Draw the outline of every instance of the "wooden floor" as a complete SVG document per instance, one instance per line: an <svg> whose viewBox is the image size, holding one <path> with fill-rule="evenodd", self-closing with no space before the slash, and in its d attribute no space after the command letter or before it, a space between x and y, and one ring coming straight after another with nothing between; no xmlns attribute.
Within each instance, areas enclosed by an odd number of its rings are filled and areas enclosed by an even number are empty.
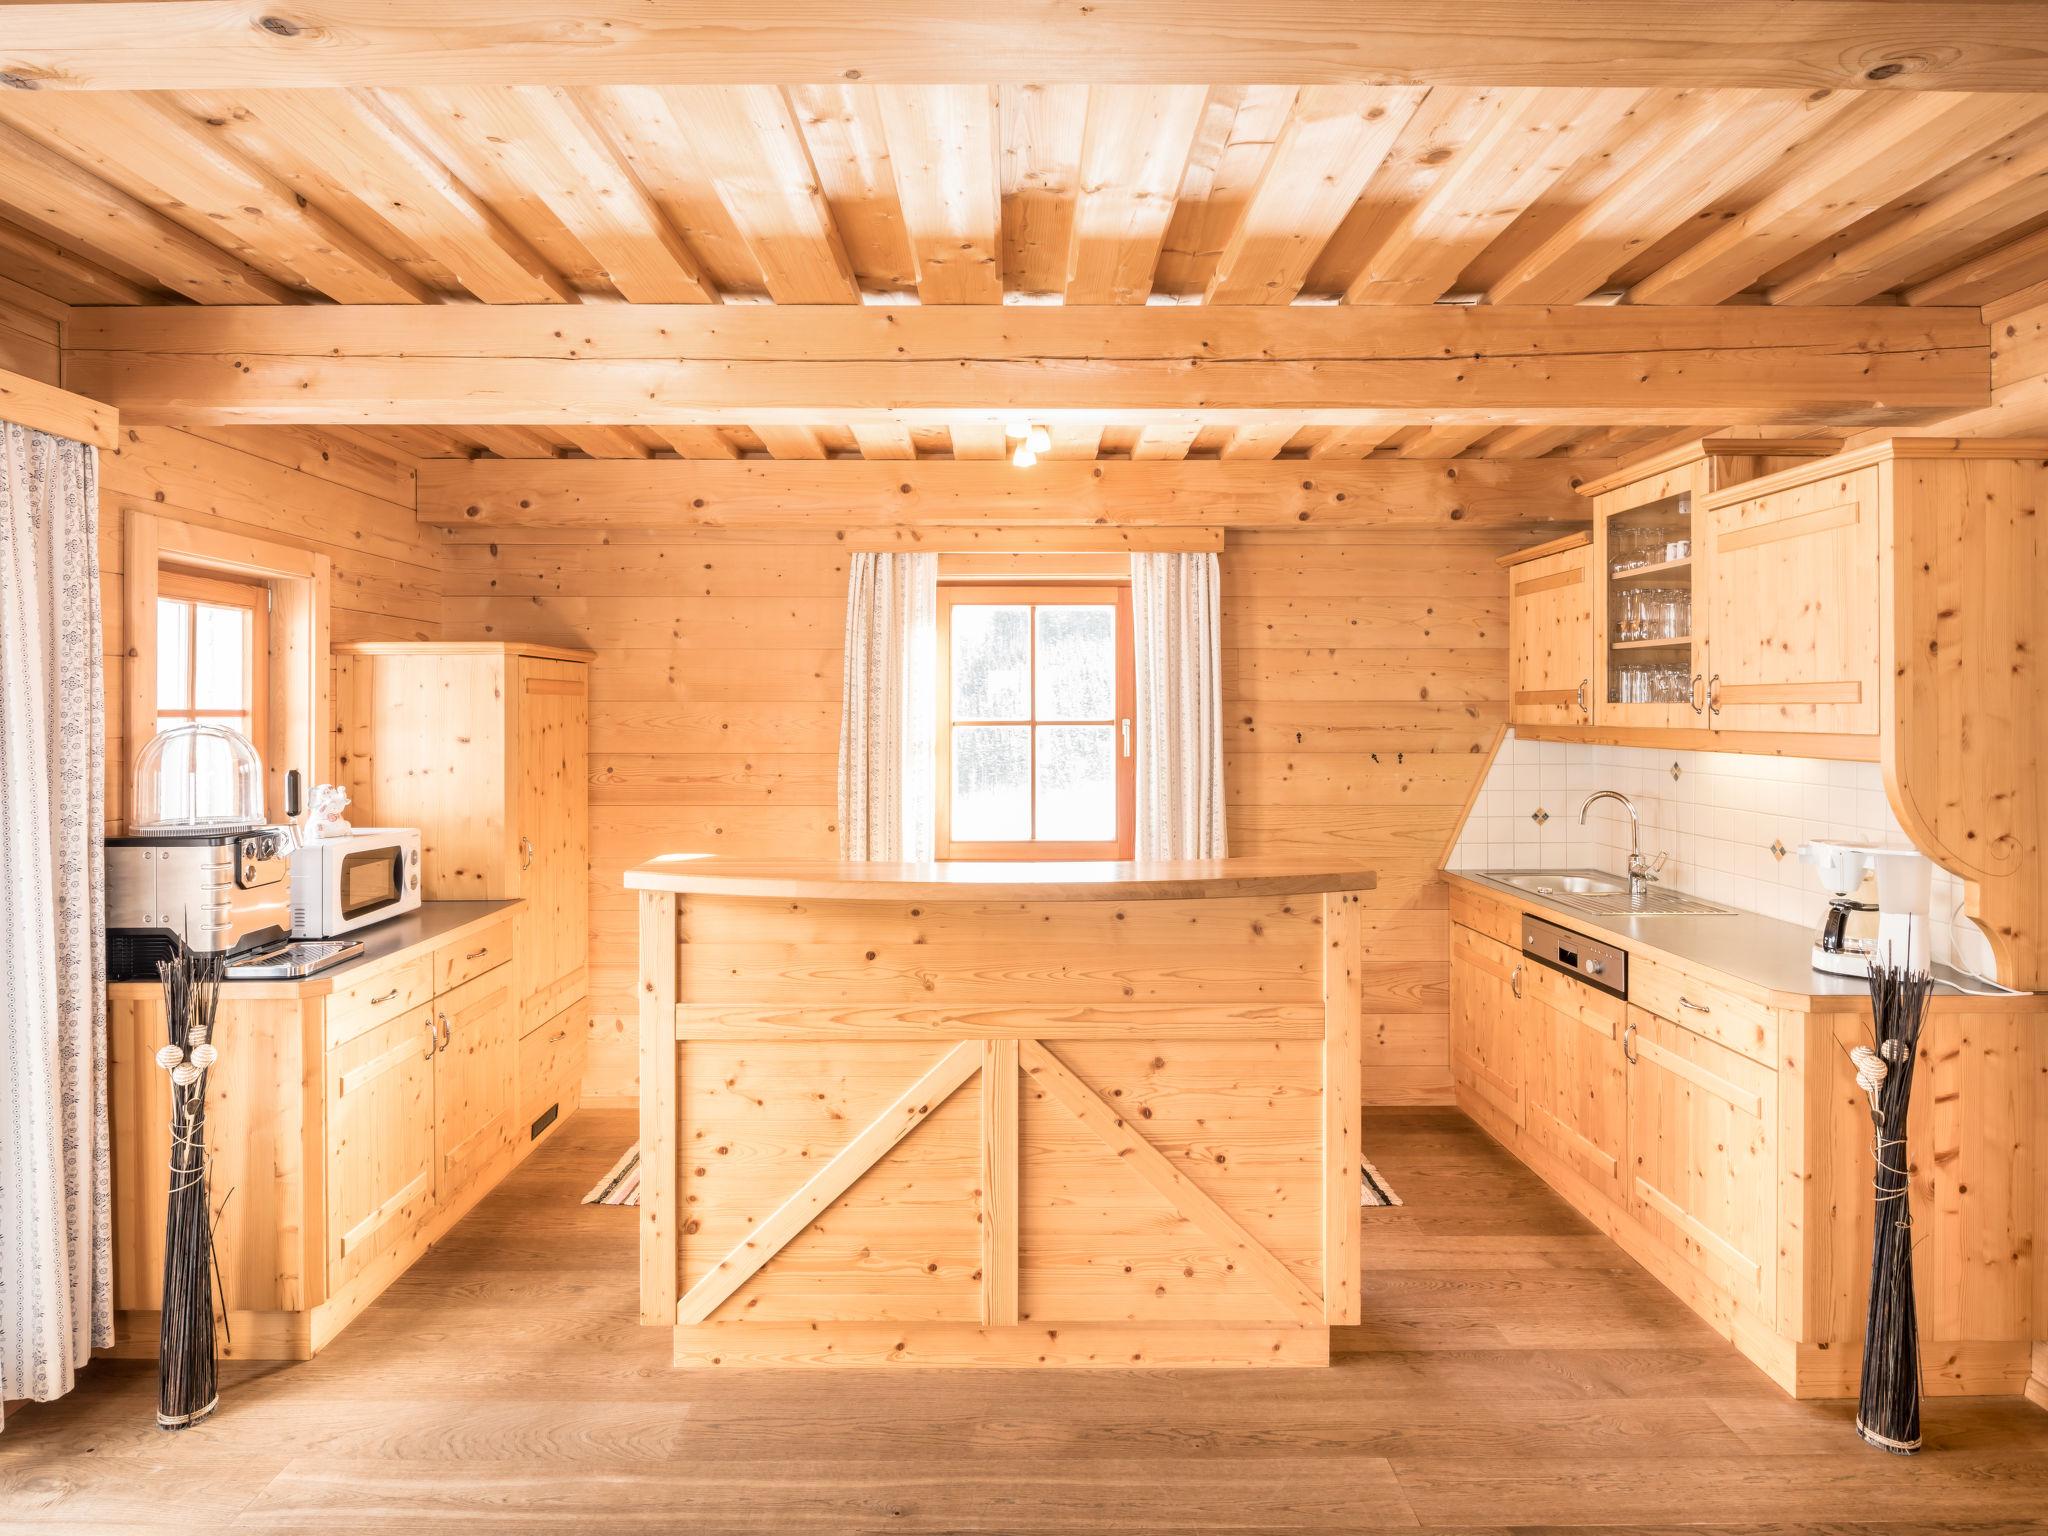
<svg viewBox="0 0 2048 1536"><path fill-rule="evenodd" d="M628 1113L583 1113L316 1361L235 1379L214 1419L177 1437L154 1429L152 1369L98 1361L68 1400L18 1411L0 1435L0 1531L330 1531L1019 1532L1346 1531L1418 1525L1472 1531L1523 1527L1916 1533L2048 1531L2048 1416L2013 1399L1930 1403L1926 1454L1911 1462L1875 1453L1852 1436L1849 1405L1795 1405L1458 1114L1374 1111L1366 1146L1407 1206L1366 1213L1366 1327L1345 1331L1330 1370L1233 1373L682 1373L665 1365L666 1334L634 1325L634 1215L576 1203L635 1133Z"/></svg>

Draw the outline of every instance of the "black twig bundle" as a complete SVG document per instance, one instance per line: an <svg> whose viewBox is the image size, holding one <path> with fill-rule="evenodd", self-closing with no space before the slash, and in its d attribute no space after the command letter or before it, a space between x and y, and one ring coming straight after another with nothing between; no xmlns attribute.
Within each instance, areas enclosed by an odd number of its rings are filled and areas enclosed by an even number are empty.
<svg viewBox="0 0 2048 1536"><path fill-rule="evenodd" d="M1907 1118L1918 1041L1932 978L1927 973L1872 962L1869 975L1876 1047L1858 1046L1851 1054L1859 1084L1871 1101L1875 1152L1875 1209L1872 1268L1857 1421L1858 1432L1867 1442L1897 1454L1915 1454L1921 1446L1920 1401L1921 1374L1912 1264L1912 1223L1908 1185Z"/></svg>
<svg viewBox="0 0 2048 1536"><path fill-rule="evenodd" d="M213 1277L216 1272L208 1163L205 1147L205 1101L208 1073L218 1054L212 1042L221 972L213 957L182 951L158 966L164 987L168 1040L156 1059L170 1074L172 1107L169 1182L160 1325L158 1425L176 1430L201 1420L217 1406Z"/></svg>

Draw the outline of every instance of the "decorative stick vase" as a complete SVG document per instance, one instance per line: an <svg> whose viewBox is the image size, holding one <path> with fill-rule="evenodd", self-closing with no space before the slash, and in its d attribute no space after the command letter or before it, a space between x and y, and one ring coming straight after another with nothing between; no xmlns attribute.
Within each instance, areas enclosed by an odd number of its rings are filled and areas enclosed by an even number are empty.
<svg viewBox="0 0 2048 1536"><path fill-rule="evenodd" d="M218 1056L213 1041L220 974L213 958L182 951L159 966L164 988L168 1040L156 1057L170 1077L172 1107L166 1235L160 1319L158 1425L168 1430L182 1429L205 1418L218 1405L213 1281L216 1270L208 1161L205 1145L205 1099L209 1070Z"/></svg>
<svg viewBox="0 0 2048 1536"><path fill-rule="evenodd" d="M1928 974L1872 963L1869 977L1876 1044L1851 1051L1858 1082L1871 1102L1875 1152L1873 1254L1857 1420L1857 1431L1866 1442L1896 1454L1914 1455L1921 1447L1920 1401L1921 1373L1912 1263L1912 1225L1907 1154L1907 1119L1919 1037L1932 978Z"/></svg>

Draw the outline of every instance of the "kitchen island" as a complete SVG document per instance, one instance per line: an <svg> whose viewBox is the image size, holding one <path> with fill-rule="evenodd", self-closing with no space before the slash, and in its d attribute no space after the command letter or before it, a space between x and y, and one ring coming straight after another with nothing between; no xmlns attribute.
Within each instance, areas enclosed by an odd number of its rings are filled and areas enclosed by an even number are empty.
<svg viewBox="0 0 2048 1536"><path fill-rule="evenodd" d="M1249 1366L1326 1364L1329 1327L1358 1321L1361 906L1372 872L1269 860L1153 863L887 864L747 861L667 856L627 872L626 885L640 893L641 1319L673 1330L677 1365Z"/></svg>

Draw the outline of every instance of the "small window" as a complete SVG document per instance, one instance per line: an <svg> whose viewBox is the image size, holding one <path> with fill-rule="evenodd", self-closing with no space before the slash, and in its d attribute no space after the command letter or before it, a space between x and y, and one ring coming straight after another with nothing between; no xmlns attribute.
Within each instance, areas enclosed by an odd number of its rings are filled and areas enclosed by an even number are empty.
<svg viewBox="0 0 2048 1536"><path fill-rule="evenodd" d="M158 581L156 730L191 721L209 721L240 732L267 756L268 654L268 587L261 585L164 569Z"/></svg>
<svg viewBox="0 0 2048 1536"><path fill-rule="evenodd" d="M940 635L937 852L942 859L1130 859L1134 830L1133 681L1129 584L1097 583L996 584L963 582L939 587Z"/></svg>

